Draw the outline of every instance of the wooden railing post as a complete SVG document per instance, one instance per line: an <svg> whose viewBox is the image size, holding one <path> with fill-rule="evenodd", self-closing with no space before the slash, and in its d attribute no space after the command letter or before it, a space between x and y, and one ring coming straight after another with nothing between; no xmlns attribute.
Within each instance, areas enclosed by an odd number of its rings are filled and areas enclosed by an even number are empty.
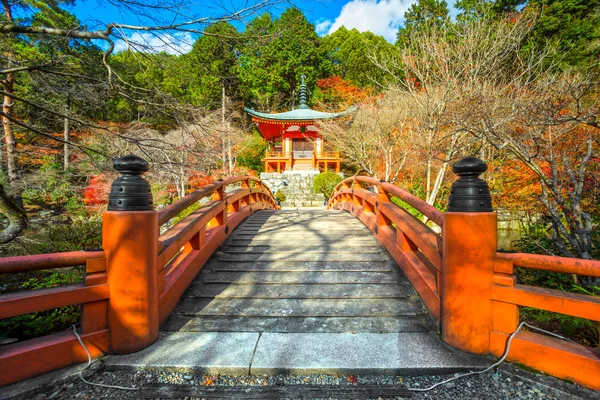
<svg viewBox="0 0 600 400"><path fill-rule="evenodd" d="M208 224L209 227L219 225L227 225L227 207L225 207L223 211L219 214L212 220ZM225 191L225 187L226 186L222 185L213 193L212 198L213 201L226 201L227 196ZM222 181L222 179L219 180Z"/></svg>
<svg viewBox="0 0 600 400"><path fill-rule="evenodd" d="M380 205L385 203L390 202L390 198L387 192L383 188L381 184L376 186L377 190L377 194L376 213L376 223L380 226L391 225L391 221L380 211ZM383 182L385 181L380 181Z"/></svg>
<svg viewBox="0 0 600 400"><path fill-rule="evenodd" d="M103 215L102 241L106 257L107 280L110 285L110 296L108 310L108 322L111 338L111 352L118 354L131 353L142 349L157 341L159 332L159 302L157 264L159 230L158 225L158 214L154 210L150 185L140 176L148 170L148 162L134 155L129 155L115 160L114 167L123 175L113 182L109 198L108 210Z"/></svg>
<svg viewBox="0 0 600 400"><path fill-rule="evenodd" d="M466 157L455 164L452 171L461 177L452 185L448 211L444 213L442 233L443 250L440 291L441 305L441 323L442 339L449 345L457 349L477 354L487 354L490 350L490 334L492 319L491 287L493 279L494 258L497 245L497 215L492 210L491 198L487 184L477 177L488 169L483 161L473 157Z"/></svg>

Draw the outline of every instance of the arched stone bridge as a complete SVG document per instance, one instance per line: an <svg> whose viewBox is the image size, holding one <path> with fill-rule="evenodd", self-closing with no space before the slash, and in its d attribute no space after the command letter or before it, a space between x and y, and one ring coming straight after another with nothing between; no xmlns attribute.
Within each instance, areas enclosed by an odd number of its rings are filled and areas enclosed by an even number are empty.
<svg viewBox="0 0 600 400"><path fill-rule="evenodd" d="M213 183L155 212L148 184L141 176L148 166L142 159L129 156L114 164L123 175L113 185L108 211L103 214L103 251L84 251L0 259L0 273L6 274L78 265L86 266L85 282L76 285L0 295L0 319L77 304L83 305L79 333L94 358L108 354L124 356L106 358L114 367L145 366L216 368L220 371L266 373L283 371L357 373L376 370L403 373L438 373L481 368L485 363L475 355L504 355L509 337L519 327L519 305L600 321L599 298L518 284L513 273L515 267L600 277L600 262L517 253L496 253L497 222L485 183L477 176L485 170L485 164L474 158L462 159L453 169L462 177L453 185L449 211L441 212L393 184L358 175L339 183L325 210L278 210L271 191L255 177L236 177ZM600 352L583 346L523 329L513 336L508 359L597 390L600 386ZM87 356L71 330L0 347L1 387L87 360ZM211 200L183 218L174 218L207 196ZM413 207L431 222L427 225L397 204Z"/></svg>

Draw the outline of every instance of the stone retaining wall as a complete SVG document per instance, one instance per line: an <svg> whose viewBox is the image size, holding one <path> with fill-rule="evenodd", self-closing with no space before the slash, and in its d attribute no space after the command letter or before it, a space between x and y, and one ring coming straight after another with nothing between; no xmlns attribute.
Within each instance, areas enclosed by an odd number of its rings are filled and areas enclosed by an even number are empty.
<svg viewBox="0 0 600 400"><path fill-rule="evenodd" d="M264 172L260 174L260 178L270 189L275 194L280 190L286 196L286 200L281 205L285 207L311 207L324 206L325 197L321 194L317 194L313 192L313 183L315 176L320 173L317 171L287 171L283 173L268 173Z"/></svg>

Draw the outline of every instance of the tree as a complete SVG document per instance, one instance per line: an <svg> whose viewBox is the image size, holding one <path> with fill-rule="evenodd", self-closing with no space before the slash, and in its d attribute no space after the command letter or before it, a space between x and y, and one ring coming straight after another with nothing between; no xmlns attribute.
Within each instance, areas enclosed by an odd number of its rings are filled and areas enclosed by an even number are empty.
<svg viewBox="0 0 600 400"><path fill-rule="evenodd" d="M598 164L600 147L597 137L600 132L596 120L600 112L598 76L584 73L546 72L534 81L519 80L510 86L501 86L496 82L487 82L485 86L469 88L469 95L465 94L465 107L456 117L464 130L485 139L497 148L505 149L526 166L536 177L540 189L539 200L552 225L553 240L562 255L590 259L598 252L598 243L594 244L595 221L592 216L599 213L598 205L600 200L596 187L600 179Z"/></svg>
<svg viewBox="0 0 600 400"><path fill-rule="evenodd" d="M173 65L174 57L167 54L154 54L145 39L149 35L164 41L171 35L181 33L216 37L224 34L204 29L216 22L231 20L243 20L270 4L270 0L251 2L244 8L235 12L209 18L180 11L187 6L185 2L165 0L159 3L143 1L133 2L117 0L114 4L143 19L155 22L153 26L108 23L93 31L67 11L71 1L36 2L29 0L3 1L3 12L0 18L0 54L0 71L4 99L1 113L6 146L6 161L8 176L8 192L15 191L19 176L17 167L18 151L14 128L19 127L27 138L31 136L53 140L64 144L63 168L67 169L70 159L69 148L78 148L96 162L94 155L101 153L104 162L108 162L108 152L72 141L71 132L74 127L93 131L123 141L139 150L143 148L178 150L178 146L161 136L149 137L127 137L110 125L99 120L104 116L117 116L117 120L130 122L133 118L145 122L150 121L164 131L165 123L182 126L199 112L178 100L176 86L166 80L162 68L156 68L156 64ZM6 196L0 196L3 209L11 219L11 225L5 232L14 239L24 225L15 218L25 215L15 201ZM124 41L131 50L121 55L112 55L118 40ZM92 40L102 42L103 51L91 44ZM59 127L62 137L53 133ZM86 98L91 94L93 99Z"/></svg>
<svg viewBox="0 0 600 400"><path fill-rule="evenodd" d="M518 7L526 3L528 0L458 0L454 6L461 11L457 17L458 21L466 21L470 19L476 19L483 15L493 16L499 18L504 18L508 14L517 12Z"/></svg>
<svg viewBox="0 0 600 400"><path fill-rule="evenodd" d="M407 97L397 92L390 92L373 104L362 106L356 113L350 125L345 120L324 122L320 123L320 131L327 143L341 152L358 167L359 172L363 171L371 176L393 182L397 179L409 156L414 150L414 142L415 136L413 132L411 111L410 104L406 102Z"/></svg>
<svg viewBox="0 0 600 400"><path fill-rule="evenodd" d="M324 172L317 175L313 182L313 189L315 193L322 193L326 198L330 198L336 186L342 181L342 177L338 174L333 172Z"/></svg>
<svg viewBox="0 0 600 400"><path fill-rule="evenodd" d="M241 143L241 151L237 154L237 158L239 165L261 173L264 167L262 160L268 147L268 142L257 133L259 132L252 132L251 134L246 136Z"/></svg>
<svg viewBox="0 0 600 400"><path fill-rule="evenodd" d="M590 65L597 62L600 51L600 9L600 0L553 0L547 1L533 0L528 3L527 7L540 12L539 19L532 34L531 43L540 48L548 41L553 43L559 48L560 61L572 65Z"/></svg>
<svg viewBox="0 0 600 400"><path fill-rule="evenodd" d="M396 45L401 46L406 45L411 39L414 32L433 26L442 26L446 24L450 21L449 10L446 1L442 0L419 0L411 6L404 14L405 20L405 25L398 30Z"/></svg>
<svg viewBox="0 0 600 400"><path fill-rule="evenodd" d="M445 124L457 135L468 134L482 143L507 153L522 162L537 177L540 188L539 200L544 212L551 221L554 240L562 255L589 258L596 250L593 242L594 222L591 216L597 208L597 191L592 188L599 182L597 162L599 149L598 141L599 81L596 70L562 71L556 63L554 50L550 47L533 51L524 47L534 28L537 16L527 10L518 14L501 17L494 13L488 13L456 24L434 25L429 29L414 33L412 45L402 50L406 78L398 82L411 94L424 110L431 110L430 117L422 119L429 130L434 129L439 133Z"/></svg>
<svg viewBox="0 0 600 400"><path fill-rule="evenodd" d="M237 58L236 50L238 33L235 27L227 22L220 22L209 26L205 31L211 34L202 36L194 43L192 50L188 54L181 56L189 72L181 78L186 79L186 97L195 105L215 109L221 105L221 90L223 86L229 97L238 98L237 87L238 82L235 73Z"/></svg>
<svg viewBox="0 0 600 400"><path fill-rule="evenodd" d="M337 30L321 39L322 46L331 65L332 74L341 78L347 80L360 87L375 86L382 80L382 75L379 69L375 67L369 54L373 52L392 54L394 47L382 37L367 31L362 33L355 29L349 30L342 26Z"/></svg>
<svg viewBox="0 0 600 400"><path fill-rule="evenodd" d="M321 79L317 81L317 88L315 91L314 101L322 102L329 108L345 110L349 107L360 103L369 101L373 91L368 87L365 89L360 88L338 76L332 76L332 77Z"/></svg>
<svg viewBox="0 0 600 400"><path fill-rule="evenodd" d="M238 63L238 75L245 97L246 103L257 108L270 111L283 107L288 109L293 108L296 103L295 94L302 75L306 76L309 87L314 87L317 79L328 75L328 64L314 27L298 8L292 7L283 12L279 19L274 20L268 15L264 15L252 21L245 35L244 43L240 48L240 55ZM256 35L265 32L268 36L263 40L256 40Z"/></svg>

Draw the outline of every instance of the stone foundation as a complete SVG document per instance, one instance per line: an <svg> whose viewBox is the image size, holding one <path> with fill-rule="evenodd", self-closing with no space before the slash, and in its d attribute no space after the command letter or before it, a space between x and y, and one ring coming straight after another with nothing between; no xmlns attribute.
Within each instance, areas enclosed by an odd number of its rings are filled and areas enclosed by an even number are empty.
<svg viewBox="0 0 600 400"><path fill-rule="evenodd" d="M313 188L314 177L319 174L319 171L286 171L282 173L268 173L264 172L260 174L260 178L270 189L274 195L280 190L286 197L286 201L282 202L282 207L319 207L324 205L325 199L323 195L314 193Z"/></svg>

